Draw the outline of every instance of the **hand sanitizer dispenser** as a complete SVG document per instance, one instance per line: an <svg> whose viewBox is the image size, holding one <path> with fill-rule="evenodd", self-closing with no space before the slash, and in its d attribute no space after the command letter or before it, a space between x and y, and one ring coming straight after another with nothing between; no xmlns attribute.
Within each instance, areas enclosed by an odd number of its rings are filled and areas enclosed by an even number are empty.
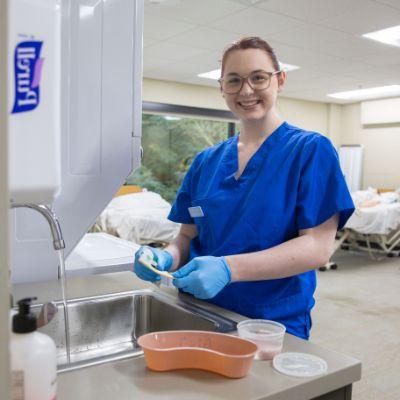
<svg viewBox="0 0 400 400"><path fill-rule="evenodd" d="M51 204L60 190L60 86L61 0L10 0L9 5L8 90L9 130L9 176L11 201L21 203Z"/></svg>
<svg viewBox="0 0 400 400"><path fill-rule="evenodd" d="M49 205L48 215L55 214L61 227L65 246L64 253L67 257L123 183L132 170L140 164L141 119L142 105L142 56L143 0L9 0L9 83L8 102L10 131L9 154L11 202ZM17 283L57 279L58 256L54 251L54 241L45 220L32 208L14 208L10 213L11 281Z"/></svg>

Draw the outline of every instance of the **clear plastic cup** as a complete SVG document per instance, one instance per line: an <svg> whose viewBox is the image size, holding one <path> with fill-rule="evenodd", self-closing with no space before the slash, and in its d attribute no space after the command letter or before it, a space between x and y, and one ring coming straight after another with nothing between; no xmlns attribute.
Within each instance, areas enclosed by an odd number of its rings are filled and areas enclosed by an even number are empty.
<svg viewBox="0 0 400 400"><path fill-rule="evenodd" d="M253 320L246 320L238 323L237 328L240 337L250 340L257 345L258 351L255 358L261 360L270 360L282 351L283 341L286 329L284 325L274 321L261 319L255 319Z"/></svg>

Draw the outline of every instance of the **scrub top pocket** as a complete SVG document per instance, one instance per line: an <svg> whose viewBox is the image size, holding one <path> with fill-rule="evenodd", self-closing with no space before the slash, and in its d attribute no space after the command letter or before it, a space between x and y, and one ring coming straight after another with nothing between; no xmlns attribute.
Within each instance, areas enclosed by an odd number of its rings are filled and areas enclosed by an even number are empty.
<svg viewBox="0 0 400 400"><path fill-rule="evenodd" d="M206 199L200 200L194 200L190 203L192 207L200 207L203 214L203 216L193 217L198 233L198 237L201 243L203 243L207 248L211 248L212 244L215 242L215 236L211 222L210 214L211 212L210 208Z"/></svg>

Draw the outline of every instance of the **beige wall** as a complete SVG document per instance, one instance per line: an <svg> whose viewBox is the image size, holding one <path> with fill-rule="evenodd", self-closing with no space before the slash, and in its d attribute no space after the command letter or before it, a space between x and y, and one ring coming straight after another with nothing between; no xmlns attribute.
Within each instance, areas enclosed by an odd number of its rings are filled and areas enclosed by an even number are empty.
<svg viewBox="0 0 400 400"><path fill-rule="evenodd" d="M6 87L5 82L7 82L6 66L4 61L6 58L7 29L6 28L7 2L0 1L0 100L0 222L0 320L0 399L7 400L10 398L9 387L9 356L8 352L9 334L9 279L8 256L8 198L7 175L7 156L6 151L7 147L6 114Z"/></svg>
<svg viewBox="0 0 400 400"><path fill-rule="evenodd" d="M321 133L330 137L328 119L328 104L326 103L293 99L282 97L278 101L278 108L283 118L288 121L288 122L301 128Z"/></svg>
<svg viewBox="0 0 400 400"><path fill-rule="evenodd" d="M328 114L327 118L328 120L327 125L328 123L328 128L329 136L336 148L340 146L342 138L342 120L343 106L341 105L329 103L328 108Z"/></svg>
<svg viewBox="0 0 400 400"><path fill-rule="evenodd" d="M162 103L214 109L227 110L225 103L218 89L216 88L166 81L145 78L143 81L143 101L155 102Z"/></svg>
<svg viewBox="0 0 400 400"><path fill-rule="evenodd" d="M360 123L360 103L347 105L342 105L285 98L281 96L278 102L278 108L283 118L292 124L310 130L319 132L329 137L337 148L342 144L363 144L365 148L363 188L370 186L381 188L400 188L400 124L388 127L378 126L365 128ZM144 78L143 95L145 101L227 110L226 106L218 88L206 87Z"/></svg>
<svg viewBox="0 0 400 400"><path fill-rule="evenodd" d="M360 144L364 145L363 182L363 188L370 186L378 188L392 188L396 189L400 187L400 124L367 126L362 126L360 121L361 103L357 103L343 106L341 122L342 131L341 134L341 144Z"/></svg>

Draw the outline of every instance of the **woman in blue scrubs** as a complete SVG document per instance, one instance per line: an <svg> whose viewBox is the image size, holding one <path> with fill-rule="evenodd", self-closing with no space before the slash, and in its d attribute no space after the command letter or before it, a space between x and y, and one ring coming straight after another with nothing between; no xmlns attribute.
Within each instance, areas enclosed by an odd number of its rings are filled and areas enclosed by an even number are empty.
<svg viewBox="0 0 400 400"><path fill-rule="evenodd" d="M222 94L229 108L240 121L240 134L203 151L197 155L185 177L169 216L170 220L181 223L180 233L165 250L151 249L160 269L173 271L173 284L183 291L222 307L251 318L271 319L283 323L289 333L308 340L311 325L310 312L315 302L313 296L316 285L316 268L327 263L331 255L336 231L343 226L355 209L339 165L337 154L330 141L320 134L295 127L282 120L276 108L277 94L283 89L286 77L285 72L280 71L277 58L272 48L260 38L250 37L234 43L223 54L220 84ZM136 253L134 269L139 278L151 281L159 280L158 276L138 262L142 248Z"/></svg>

